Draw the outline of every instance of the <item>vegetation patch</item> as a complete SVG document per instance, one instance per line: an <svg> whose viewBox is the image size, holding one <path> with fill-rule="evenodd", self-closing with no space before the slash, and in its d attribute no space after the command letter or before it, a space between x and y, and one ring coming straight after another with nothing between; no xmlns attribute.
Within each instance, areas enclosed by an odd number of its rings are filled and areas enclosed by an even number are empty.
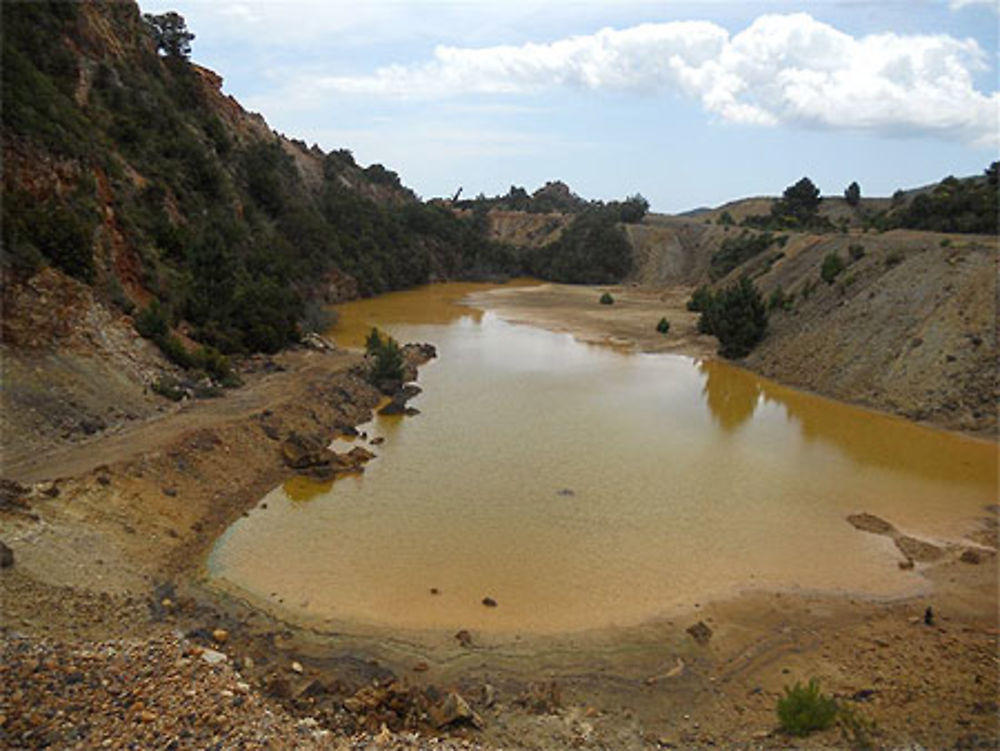
<svg viewBox="0 0 1000 751"><path fill-rule="evenodd" d="M606 292L601 295L599 300L600 304L605 305L610 305L614 304L614 299L610 293Z"/></svg>
<svg viewBox="0 0 1000 751"><path fill-rule="evenodd" d="M797 682L791 687L785 686L785 695L778 700L776 709L781 729L786 733L796 736L805 736L813 732L829 728L833 724L838 712L838 705L834 699L823 694L816 679L812 679L804 686Z"/></svg>
<svg viewBox="0 0 1000 751"><path fill-rule="evenodd" d="M715 335L720 342L719 354L726 358L733 359L744 357L763 339L767 331L768 319L767 309L759 292L750 280L744 277L739 282L703 299L704 306L698 324L699 332Z"/></svg>
<svg viewBox="0 0 1000 751"><path fill-rule="evenodd" d="M387 381L402 381L404 363L401 349L397 341L387 334L383 337L377 329L373 327L366 340L366 353L373 359L369 373L369 380L372 384L377 385Z"/></svg>
<svg viewBox="0 0 1000 751"><path fill-rule="evenodd" d="M846 267L846 264L837 252L830 252L824 259L821 269L821 277L828 285L832 284L836 278Z"/></svg>
<svg viewBox="0 0 1000 751"><path fill-rule="evenodd" d="M660 333L666 335L670 330L670 322L664 317L657 323L656 330Z"/></svg>

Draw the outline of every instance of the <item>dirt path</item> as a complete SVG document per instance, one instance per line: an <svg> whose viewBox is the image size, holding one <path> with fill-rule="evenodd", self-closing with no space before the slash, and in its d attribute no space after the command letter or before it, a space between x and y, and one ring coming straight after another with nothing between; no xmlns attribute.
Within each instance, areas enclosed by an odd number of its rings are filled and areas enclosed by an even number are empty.
<svg viewBox="0 0 1000 751"><path fill-rule="evenodd" d="M103 433L87 441L57 448L49 452L34 455L4 465L4 477L28 484L48 480L73 477L89 472L98 466L116 464L175 443L180 436L199 429L237 422L275 404L302 396L301 384L322 376L343 371L360 361L360 356L347 350L325 355L306 350L286 353L280 358L280 372L255 373L248 376L244 386L226 394L224 398L186 401L165 412L142 422L127 424L115 433Z"/></svg>

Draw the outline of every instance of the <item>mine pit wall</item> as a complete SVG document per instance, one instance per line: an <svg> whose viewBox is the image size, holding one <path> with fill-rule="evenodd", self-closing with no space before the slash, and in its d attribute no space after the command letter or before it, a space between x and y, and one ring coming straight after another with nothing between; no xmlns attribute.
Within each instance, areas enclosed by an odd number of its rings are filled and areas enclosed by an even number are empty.
<svg viewBox="0 0 1000 751"><path fill-rule="evenodd" d="M998 370L997 345L997 275L998 241L996 237L897 230L879 234L858 232L827 234L787 233L788 241L741 265L715 284L722 287L748 274L766 299L780 286L784 293L796 295L790 310L772 310L768 337L741 363L752 370L789 385L944 428L988 438L997 436ZM635 251L635 271L626 282L649 287L688 286L709 283L709 260L724 239L742 231L739 227L726 228L697 219L651 215L641 224L624 227ZM845 268L829 285L820 278L823 260L834 252L845 262ZM862 246L865 255L852 259L851 246Z"/></svg>

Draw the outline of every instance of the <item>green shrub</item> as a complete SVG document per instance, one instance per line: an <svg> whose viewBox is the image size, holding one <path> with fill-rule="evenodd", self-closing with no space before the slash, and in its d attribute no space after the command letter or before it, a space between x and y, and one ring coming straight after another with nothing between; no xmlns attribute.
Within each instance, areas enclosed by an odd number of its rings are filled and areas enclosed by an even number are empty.
<svg viewBox="0 0 1000 751"><path fill-rule="evenodd" d="M186 392L175 379L169 376L163 376L155 381L151 387L154 392L172 401L179 401L184 398Z"/></svg>
<svg viewBox="0 0 1000 751"><path fill-rule="evenodd" d="M945 238L940 241L940 247L945 248L950 247L952 243L950 238Z"/></svg>
<svg viewBox="0 0 1000 751"><path fill-rule="evenodd" d="M370 382L376 385L384 381L397 381L403 379L403 361L402 352L397 342L391 336L387 335L383 339L376 327L372 329L366 340L366 352L374 358L369 375Z"/></svg>
<svg viewBox="0 0 1000 751"><path fill-rule="evenodd" d="M828 285L833 283L836 277L842 272L846 265L841 257L835 252L830 252L824 259L821 270L821 277Z"/></svg>
<svg viewBox="0 0 1000 751"><path fill-rule="evenodd" d="M600 298L599 302L603 305L610 305L614 304L614 300L611 294L605 291Z"/></svg>
<svg viewBox="0 0 1000 751"><path fill-rule="evenodd" d="M851 245L847 248L852 261L857 261L864 257L866 253L864 246L856 243Z"/></svg>
<svg viewBox="0 0 1000 751"><path fill-rule="evenodd" d="M766 333L768 323L766 306L759 292L749 279L744 277L737 283L713 295L710 302L702 313L698 324L699 332L713 334L718 338L720 345L719 354L730 359L744 357L762 340Z"/></svg>
<svg viewBox="0 0 1000 751"><path fill-rule="evenodd" d="M803 686L798 682L792 687L785 686L785 695L778 700L776 709L781 729L790 735L805 736L812 732L825 729L831 726L837 716L838 706L834 699L821 693L818 682L812 678L807 685Z"/></svg>
<svg viewBox="0 0 1000 751"><path fill-rule="evenodd" d="M670 328L670 323L665 317L661 318L656 327L656 330L660 333L665 335L669 332Z"/></svg>
<svg viewBox="0 0 1000 751"><path fill-rule="evenodd" d="M691 299L686 303L687 310L694 312L703 312L711 301L712 295L707 286L701 284L693 293Z"/></svg>
<svg viewBox="0 0 1000 751"><path fill-rule="evenodd" d="M885 266L890 268L900 263L904 260L905 256L903 252L899 250L893 250L885 258L884 262Z"/></svg>
<svg viewBox="0 0 1000 751"><path fill-rule="evenodd" d="M166 337L169 327L166 315L158 300L154 298L148 307L139 312L134 319L134 324L138 333L145 338L154 339L158 337Z"/></svg>
<svg viewBox="0 0 1000 751"><path fill-rule="evenodd" d="M819 284L818 280L814 279L806 280L802 290L802 295L803 299L808 299L818 286Z"/></svg>
<svg viewBox="0 0 1000 751"><path fill-rule="evenodd" d="M772 293L768 300L768 311L779 309L784 310L790 310L794 296L786 295L780 284Z"/></svg>
<svg viewBox="0 0 1000 751"><path fill-rule="evenodd" d="M741 264L762 253L775 241L770 232L756 233L745 230L739 236L727 238L722 242L718 251L711 257L709 271L712 281L720 279Z"/></svg>

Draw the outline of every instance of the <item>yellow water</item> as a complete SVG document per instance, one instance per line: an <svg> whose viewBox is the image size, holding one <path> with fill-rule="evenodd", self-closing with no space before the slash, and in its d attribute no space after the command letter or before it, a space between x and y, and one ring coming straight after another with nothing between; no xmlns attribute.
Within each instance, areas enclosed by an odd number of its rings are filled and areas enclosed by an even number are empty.
<svg viewBox="0 0 1000 751"><path fill-rule="evenodd" d="M505 322L495 315L456 304L457 299L485 285L448 284L342 305L334 338L356 345L374 324L403 341L432 341L440 357L420 370L419 416L378 418L363 429L386 439L363 475L324 484L297 479L274 491L221 538L208 564L219 585L313 621L380 625L401 629L471 628L482 631L538 633L635 624L745 589L772 588L893 596L919 592L926 584L919 572L898 570L899 554L889 539L857 531L844 520L852 512L869 511L926 540L959 540L997 497L997 446L799 393L720 362L665 355L630 354L577 342L570 336ZM499 603L494 609L480 604L487 595Z"/></svg>

